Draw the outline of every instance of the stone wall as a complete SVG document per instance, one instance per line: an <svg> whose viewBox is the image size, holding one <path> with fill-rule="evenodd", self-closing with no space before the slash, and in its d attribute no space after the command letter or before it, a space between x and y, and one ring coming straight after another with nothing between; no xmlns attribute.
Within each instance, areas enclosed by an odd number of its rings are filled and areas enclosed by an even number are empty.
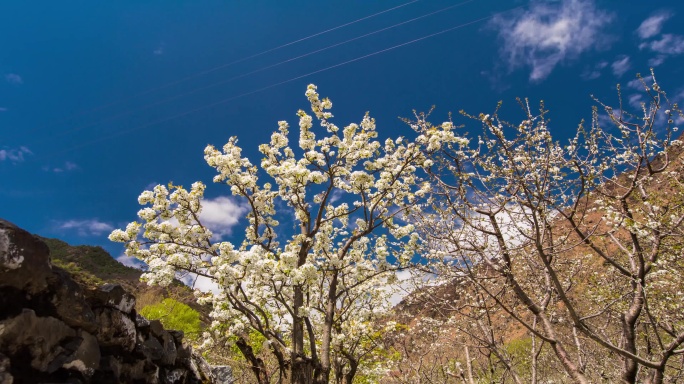
<svg viewBox="0 0 684 384"><path fill-rule="evenodd" d="M118 285L107 284L95 289L88 289L77 284L67 272L51 265L48 247L36 237L8 222L0 219L0 384L29 383L232 383L229 367L212 367L185 342L181 331L165 330L159 321L150 321L135 313L135 298Z"/></svg>

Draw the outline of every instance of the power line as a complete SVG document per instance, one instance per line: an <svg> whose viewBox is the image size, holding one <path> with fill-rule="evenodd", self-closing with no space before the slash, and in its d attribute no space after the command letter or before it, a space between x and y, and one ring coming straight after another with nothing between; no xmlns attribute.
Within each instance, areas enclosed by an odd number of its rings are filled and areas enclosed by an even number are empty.
<svg viewBox="0 0 684 384"><path fill-rule="evenodd" d="M103 118L94 123L73 128L60 132L53 136L61 136L84 129L96 126L103 123L125 116L135 113L144 111L156 106L162 105L186 96L192 94L222 85L229 83L236 80L280 66L342 45L376 34L431 16L469 3L476 0L467 0L460 3L443 8L381 29L368 33L319 49L282 61L217 82L201 87L155 102L148 104L136 109L127 111Z"/></svg>
<svg viewBox="0 0 684 384"><path fill-rule="evenodd" d="M146 124L141 125L106 136L51 154L44 156L49 157L60 154L66 153L104 141L145 128L173 120L206 109L210 108L247 96L257 93L319 73L333 69L383 53L402 47L433 37L458 29L490 19L501 14L513 11L524 7L524 5L519 6L495 13L491 15L484 17L452 27L430 34L390 47L327 67L279 82L248 92L244 93L199 107L191 110Z"/></svg>
<svg viewBox="0 0 684 384"><path fill-rule="evenodd" d="M89 114L112 106L117 105L129 100L180 84L192 79L203 76L228 67L278 50L316 37L360 22L415 3L421 0L413 0L397 6L366 16L308 36L256 53L228 63L199 72L193 74L183 78L128 96L71 116L54 123L47 124L33 130L34 131L54 126L73 119L77 117Z"/></svg>

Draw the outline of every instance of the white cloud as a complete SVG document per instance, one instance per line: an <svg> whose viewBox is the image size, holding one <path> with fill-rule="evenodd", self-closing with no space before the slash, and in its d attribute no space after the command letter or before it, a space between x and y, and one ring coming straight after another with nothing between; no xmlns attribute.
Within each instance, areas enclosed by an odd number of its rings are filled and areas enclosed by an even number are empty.
<svg viewBox="0 0 684 384"><path fill-rule="evenodd" d="M5 75L5 79L8 83L18 85L23 84L23 80L21 76L17 74L11 73Z"/></svg>
<svg viewBox="0 0 684 384"><path fill-rule="evenodd" d="M0 107L0 112L4 112L8 111L8 109L4 107Z"/></svg>
<svg viewBox="0 0 684 384"><path fill-rule="evenodd" d="M220 286L213 280L203 276L199 276L193 273L188 273L179 279L183 282L183 283L190 287L194 289L198 289L203 292L212 292L217 295L220 291Z"/></svg>
<svg viewBox="0 0 684 384"><path fill-rule="evenodd" d="M644 20L636 32L642 41L639 45L639 49L644 50L649 50L658 55L648 60L649 66L654 67L660 65L666 60L668 56L679 55L684 53L684 36L675 34L661 34L662 27L667 20L674 15L670 13L662 11Z"/></svg>
<svg viewBox="0 0 684 384"><path fill-rule="evenodd" d="M640 109L641 105L644 101L642 94L633 94L628 97L628 101L629 105L636 109Z"/></svg>
<svg viewBox="0 0 684 384"><path fill-rule="evenodd" d="M650 38L659 34L665 21L666 21L673 15L667 12L660 12L652 16L651 16L643 21L636 31L636 32L641 39L646 39Z"/></svg>
<svg viewBox="0 0 684 384"><path fill-rule="evenodd" d="M99 236L103 234L111 232L114 228L113 226L105 222L100 221L97 219L86 219L84 220L70 220L58 223L58 228L63 230L76 231L79 236Z"/></svg>
<svg viewBox="0 0 684 384"><path fill-rule="evenodd" d="M232 229L238 222L248 211L248 207L229 197L221 196L214 199L206 199L202 200L202 210L200 214L200 219L203 225L206 225L218 238L232 234Z"/></svg>
<svg viewBox="0 0 684 384"><path fill-rule="evenodd" d="M341 190L337 190L337 189L333 191L331 197L330 195L329 201L330 203L334 203L341 199L345 194L345 192Z"/></svg>
<svg viewBox="0 0 684 384"><path fill-rule="evenodd" d="M389 300L393 308L397 305L407 296L413 291L415 287L411 279L411 273L407 270L404 270L396 272L396 276L398 281L398 288L393 293Z"/></svg>
<svg viewBox="0 0 684 384"><path fill-rule="evenodd" d="M0 161L9 161L13 163L17 163L25 161L25 155L30 155L34 153L31 150L24 146L20 146L19 148L6 148L0 149Z"/></svg>
<svg viewBox="0 0 684 384"><path fill-rule="evenodd" d="M117 261L126 266L138 269L145 270L147 269L147 265L142 261L134 257L131 257L124 254L123 254L116 258L115 258Z"/></svg>
<svg viewBox="0 0 684 384"><path fill-rule="evenodd" d="M527 66L532 68L529 80L538 81L545 79L557 65L572 59L589 50L606 44L609 40L602 32L603 27L612 21L613 17L610 13L597 9L592 0L564 0L556 3L534 2L528 11L519 13L513 19L506 19L502 16L497 16L491 23L498 31L503 44L500 50L503 57L511 68Z"/></svg>
<svg viewBox="0 0 684 384"><path fill-rule="evenodd" d="M665 55L659 55L650 59L649 58L648 65L651 67L656 67L660 65L665 61L666 57Z"/></svg>
<svg viewBox="0 0 684 384"><path fill-rule="evenodd" d="M660 39L654 40L649 42L645 42L639 45L639 49L650 49L651 51L665 55L676 55L684 53L684 36L671 34L663 34Z"/></svg>
<svg viewBox="0 0 684 384"><path fill-rule="evenodd" d="M628 88L633 89L639 91L644 91L646 87L647 87L653 84L653 79L651 75L647 75L649 76L644 77L641 79L637 78L629 81L626 85Z"/></svg>
<svg viewBox="0 0 684 384"><path fill-rule="evenodd" d="M215 240L219 240L224 236L228 236L232 234L232 229L249 210L247 206L230 197L222 196L212 199L201 199L202 210L199 215L200 222L212 232ZM173 226L179 226L178 220L174 217L168 220Z"/></svg>
<svg viewBox="0 0 684 384"><path fill-rule="evenodd" d="M631 65L630 61L630 57L626 55L619 55L616 59L611 65L612 70L614 75L620 78L624 73L630 69Z"/></svg>

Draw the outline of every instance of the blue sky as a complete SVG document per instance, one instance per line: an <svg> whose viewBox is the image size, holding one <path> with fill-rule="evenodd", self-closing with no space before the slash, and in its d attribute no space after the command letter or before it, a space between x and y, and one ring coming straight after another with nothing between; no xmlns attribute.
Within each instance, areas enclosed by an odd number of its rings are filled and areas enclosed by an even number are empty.
<svg viewBox="0 0 684 384"><path fill-rule="evenodd" d="M117 257L123 248L106 240L108 232L136 218L138 194L150 185L170 182L187 186L197 179L209 184L205 218L224 239L239 237L244 210L225 186L210 184L214 171L203 161L203 148L208 144L222 146L230 136L238 135L247 155L258 159L257 144L267 142L279 119L296 123L295 111L308 107L304 94L307 83L317 83L321 95L331 97L338 126L359 120L367 110L376 118L381 137L412 134L397 117L411 117L413 109L425 111L435 104L434 121L443 122L450 111L491 112L499 99L504 102L504 115L513 121L521 117L516 111L515 97L528 97L534 103L543 99L550 111L552 133L561 141L571 135L581 119L590 117L591 94L615 104L615 84L622 83L627 103L637 107L640 100L633 83L636 73L647 74L653 66L660 83L675 101L684 99L684 4L678 1L627 2L579 0L535 1L470 0L366 1L162 1L70 2L9 0L0 2L0 216L32 232L78 244L102 245ZM471 124L467 129L473 133L479 126Z"/></svg>

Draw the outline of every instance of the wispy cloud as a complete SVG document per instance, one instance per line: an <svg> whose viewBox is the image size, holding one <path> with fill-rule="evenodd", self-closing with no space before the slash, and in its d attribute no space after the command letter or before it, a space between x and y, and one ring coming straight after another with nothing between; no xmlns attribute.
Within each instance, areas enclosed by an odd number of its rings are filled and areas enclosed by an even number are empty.
<svg viewBox="0 0 684 384"><path fill-rule="evenodd" d="M640 25L636 31L637 35L642 39L646 39L650 38L659 34L661 30L663 25L672 15L670 12L661 11L644 20Z"/></svg>
<svg viewBox="0 0 684 384"><path fill-rule="evenodd" d="M648 42L641 43L639 47L642 49L649 49L654 52L666 55L676 55L684 53L684 36L680 35L670 34L663 34L660 38L652 41Z"/></svg>
<svg viewBox="0 0 684 384"><path fill-rule="evenodd" d="M0 107L0 112L4 112L8 111L8 109L4 107Z"/></svg>
<svg viewBox="0 0 684 384"><path fill-rule="evenodd" d="M625 55L621 55L616 58L616 60L611 64L611 68L615 76L620 77L631 68L630 56Z"/></svg>
<svg viewBox="0 0 684 384"><path fill-rule="evenodd" d="M153 51L153 54L156 55L163 55L165 51L165 44L162 43L156 47Z"/></svg>
<svg viewBox="0 0 684 384"><path fill-rule="evenodd" d="M81 168L75 163L68 161L66 161L63 165L55 167L52 167L47 165L42 167L43 171L50 172L58 173L62 173L77 170Z"/></svg>
<svg viewBox="0 0 684 384"><path fill-rule="evenodd" d="M646 76L641 79L638 78L630 80L626 85L629 89L631 89L639 91L643 91L653 83L653 79L651 75L647 75L649 76Z"/></svg>
<svg viewBox="0 0 684 384"><path fill-rule="evenodd" d="M635 32L640 37L641 41L639 45L639 49L653 52L657 55L649 60L648 64L653 67L660 65L670 56L679 55L684 53L684 36L670 33L665 34L661 34L662 29L666 21L672 17L672 13L664 11L660 11L644 20Z"/></svg>
<svg viewBox="0 0 684 384"><path fill-rule="evenodd" d="M114 228L111 224L95 219L86 219L82 220L71 220L58 222L58 229L69 231L75 231L80 236L99 236L111 232Z"/></svg>
<svg viewBox="0 0 684 384"><path fill-rule="evenodd" d="M8 83L18 85L23 84L23 80L21 76L17 74L11 73L5 75L5 79Z"/></svg>
<svg viewBox="0 0 684 384"><path fill-rule="evenodd" d="M20 146L19 148L11 148L5 147L2 149L0 149L0 162L8 161L14 163L19 163L25 161L26 155L32 155L33 153L31 150L24 146Z"/></svg>
<svg viewBox="0 0 684 384"><path fill-rule="evenodd" d="M593 66L586 69L582 72L581 77L586 80L590 80L595 79L601 77L602 73L602 70L608 66L608 62L604 61L602 61Z"/></svg>
<svg viewBox="0 0 684 384"><path fill-rule="evenodd" d="M660 65L665 61L666 57L665 55L659 55L650 59L649 58L648 65L651 67L656 67Z"/></svg>
<svg viewBox="0 0 684 384"><path fill-rule="evenodd" d="M546 78L557 65L576 58L584 52L607 44L610 39L603 32L604 27L612 21L613 17L611 13L597 9L592 0L563 0L555 3L541 2L534 2L528 11L520 12L512 18L496 17L491 23L499 32L499 36L502 41L501 54L511 68L524 67L531 67L530 81L540 81Z"/></svg>
<svg viewBox="0 0 684 384"><path fill-rule="evenodd" d="M53 172L58 173L76 170L80 168L79 167L78 165L72 162L66 161L64 165L65 166L53 168Z"/></svg>
<svg viewBox="0 0 684 384"><path fill-rule="evenodd" d="M629 105L633 107L636 110L640 109L642 104L643 102L644 104L644 99L642 94L632 94L628 96L628 101Z"/></svg>

